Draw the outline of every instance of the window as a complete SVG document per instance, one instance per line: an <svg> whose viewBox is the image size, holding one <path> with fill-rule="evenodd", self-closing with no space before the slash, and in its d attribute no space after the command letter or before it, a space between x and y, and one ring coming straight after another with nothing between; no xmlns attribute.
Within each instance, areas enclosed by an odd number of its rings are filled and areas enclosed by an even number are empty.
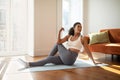
<svg viewBox="0 0 120 80"><path fill-rule="evenodd" d="M27 50L27 0L0 0L0 55L4 56L5 55L12 55L25 54Z"/></svg>
<svg viewBox="0 0 120 80"><path fill-rule="evenodd" d="M67 32L68 34L68 30L72 27L75 22L81 22L82 24L82 0L62 0L62 24L65 30L64 36Z"/></svg>
<svg viewBox="0 0 120 80"><path fill-rule="evenodd" d="M9 1L7 0L0 0L0 51L6 51L7 45L6 47L7 37L7 25L8 23L7 24L8 16L7 16L9 9L8 11L9 4L8 6Z"/></svg>

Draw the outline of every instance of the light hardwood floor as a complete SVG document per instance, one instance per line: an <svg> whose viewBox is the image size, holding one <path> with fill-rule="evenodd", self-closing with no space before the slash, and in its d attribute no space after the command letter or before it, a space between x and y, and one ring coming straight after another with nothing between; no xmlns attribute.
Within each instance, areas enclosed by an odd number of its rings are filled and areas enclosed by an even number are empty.
<svg viewBox="0 0 120 80"><path fill-rule="evenodd" d="M48 71L34 72L18 73L10 73L12 74L6 73L1 73L1 78L0 80L120 80L120 62L116 60L112 61L111 62L111 58L110 56L106 56L106 58L101 58L97 59L98 61L103 62L109 64L109 66L100 67L96 67L82 68L71 69L63 70L58 70ZM26 57L24 58L28 61L35 61L43 58L46 56L40 57L34 57L34 58L29 56L22 56L22 57ZM9 59L15 59L19 57L21 57L21 56L13 56L11 57L7 57L7 63L8 61L7 65L9 63ZM81 57L84 59L86 58Z"/></svg>

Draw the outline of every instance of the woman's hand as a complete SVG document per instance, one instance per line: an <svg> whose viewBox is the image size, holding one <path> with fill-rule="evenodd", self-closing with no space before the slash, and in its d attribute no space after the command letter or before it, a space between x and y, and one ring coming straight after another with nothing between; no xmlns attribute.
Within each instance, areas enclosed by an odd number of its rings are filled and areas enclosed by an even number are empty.
<svg viewBox="0 0 120 80"><path fill-rule="evenodd" d="M96 65L99 64L103 64L100 62L92 62Z"/></svg>
<svg viewBox="0 0 120 80"><path fill-rule="evenodd" d="M59 31L60 32L64 30L63 26Z"/></svg>
<svg viewBox="0 0 120 80"><path fill-rule="evenodd" d="M67 41L70 36L71 35L67 35L61 39L61 33L64 29L65 28L61 28L59 31L58 35L57 44L61 44Z"/></svg>

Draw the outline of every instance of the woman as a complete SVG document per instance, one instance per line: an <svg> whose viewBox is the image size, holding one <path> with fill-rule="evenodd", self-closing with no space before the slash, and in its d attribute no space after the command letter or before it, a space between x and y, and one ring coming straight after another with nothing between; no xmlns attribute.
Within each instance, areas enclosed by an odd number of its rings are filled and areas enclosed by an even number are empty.
<svg viewBox="0 0 120 80"><path fill-rule="evenodd" d="M59 30L57 42L49 54L48 57L42 60L41 60L34 62L26 62L20 59L18 60L26 67L30 67L39 66L43 66L48 63L52 63L58 65L62 64L67 65L73 65L76 60L76 59L78 55L78 54L84 45L84 48L86 51L88 55L93 62L95 64L96 64L93 58L91 53L88 48L85 40L82 36L81 33L82 28L81 23L78 22L77 21L69 31L69 34L63 38L62 39L60 38L61 34L61 32L65 29L63 28L62 28ZM67 45L65 46L62 45L62 43L66 42L67 40ZM57 56L54 55L58 52L60 54Z"/></svg>

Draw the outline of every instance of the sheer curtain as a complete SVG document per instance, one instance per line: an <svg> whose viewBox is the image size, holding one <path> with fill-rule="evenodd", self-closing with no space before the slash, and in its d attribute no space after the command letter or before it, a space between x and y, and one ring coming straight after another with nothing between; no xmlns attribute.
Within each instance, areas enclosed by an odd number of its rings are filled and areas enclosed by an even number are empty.
<svg viewBox="0 0 120 80"><path fill-rule="evenodd" d="M75 22L81 22L82 23L83 16L82 18L83 9L82 11L83 5L83 0L62 0L62 26L65 28L65 32L62 34L65 35L67 34L69 29L72 27Z"/></svg>
<svg viewBox="0 0 120 80"><path fill-rule="evenodd" d="M15 55L26 54L27 52L27 0L0 0L0 56L9 55Z"/></svg>

